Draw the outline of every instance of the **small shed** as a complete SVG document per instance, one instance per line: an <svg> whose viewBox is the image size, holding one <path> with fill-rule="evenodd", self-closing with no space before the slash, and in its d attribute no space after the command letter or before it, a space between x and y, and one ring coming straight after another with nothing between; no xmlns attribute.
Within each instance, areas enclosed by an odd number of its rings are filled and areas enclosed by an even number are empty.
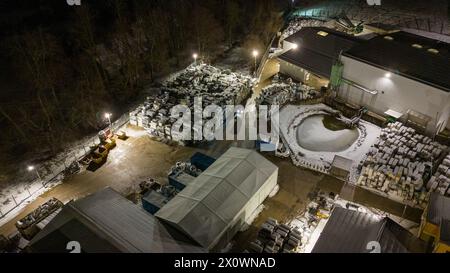
<svg viewBox="0 0 450 273"><path fill-rule="evenodd" d="M332 163L330 173L334 176L345 179L349 176L353 164L353 160L337 155L335 155L335 156Z"/></svg>

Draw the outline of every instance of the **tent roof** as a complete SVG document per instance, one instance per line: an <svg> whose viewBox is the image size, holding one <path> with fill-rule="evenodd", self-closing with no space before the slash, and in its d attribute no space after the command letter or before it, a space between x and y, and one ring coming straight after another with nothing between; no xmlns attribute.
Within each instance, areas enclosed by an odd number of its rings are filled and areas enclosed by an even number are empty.
<svg viewBox="0 0 450 273"><path fill-rule="evenodd" d="M127 252L164 253L205 252L205 250L193 244L188 238L171 228L166 227L153 216L120 195L109 187L87 197L67 204L63 209L30 243L30 247L33 252L67 252L66 245L68 241L78 241L83 252Z"/></svg>
<svg viewBox="0 0 450 273"><path fill-rule="evenodd" d="M157 217L173 224L182 230L205 248L211 249L238 214L265 183L271 175L277 172L278 167L253 150L237 148L232 147L182 191L156 213Z"/></svg>

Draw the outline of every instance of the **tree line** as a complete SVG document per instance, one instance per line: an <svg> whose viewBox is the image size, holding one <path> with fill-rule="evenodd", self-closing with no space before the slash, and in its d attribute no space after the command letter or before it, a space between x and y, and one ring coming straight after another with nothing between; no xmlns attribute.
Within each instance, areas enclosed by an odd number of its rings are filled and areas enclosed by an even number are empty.
<svg viewBox="0 0 450 273"><path fill-rule="evenodd" d="M143 86L169 73L185 66L192 61L192 53L196 52L207 60L212 60L226 49L238 43L249 48L259 48L263 50L281 23L279 12L284 8L275 0L126 0L82 1L82 6L69 6L63 1L52 0L35 7L25 6L24 0L8 1L0 9L2 13L14 15L11 20L0 21L1 40L0 69L0 125L2 129L0 136L0 160L6 162L17 159L29 152L45 151L50 155L57 153L73 140L99 130L106 124L102 117L104 111L124 112L138 98Z"/></svg>

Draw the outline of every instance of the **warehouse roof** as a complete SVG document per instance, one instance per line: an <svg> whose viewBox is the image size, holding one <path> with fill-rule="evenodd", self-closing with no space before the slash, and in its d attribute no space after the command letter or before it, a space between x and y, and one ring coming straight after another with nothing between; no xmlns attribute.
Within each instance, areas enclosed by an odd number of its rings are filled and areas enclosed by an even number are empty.
<svg viewBox="0 0 450 273"><path fill-rule="evenodd" d="M290 50L280 56L278 58L304 68L313 73L326 77L330 77L333 63L337 60L341 52L349 49L360 42L361 40L347 34L323 27L306 27L285 39L286 41L297 44L298 48L294 50Z"/></svg>
<svg viewBox="0 0 450 273"><path fill-rule="evenodd" d="M321 234L312 251L315 253L364 253L372 251L367 249L368 243L374 241L379 243L381 247L381 253L402 253L409 252L408 247L416 242L416 238L406 230L390 219L385 217L381 217L371 214L360 212L339 207L336 207L333 211L331 216Z"/></svg>
<svg viewBox="0 0 450 273"><path fill-rule="evenodd" d="M410 33L401 31L377 37L355 46L342 54L360 61L423 83L446 91L450 91L450 55L450 44Z"/></svg>
<svg viewBox="0 0 450 273"><path fill-rule="evenodd" d="M155 214L159 218L165 220L184 232L204 247L209 249L213 248L234 221L249 202L266 184L270 177L277 174L278 167L253 150L244 149L232 147L226 152L182 191Z"/></svg>
<svg viewBox="0 0 450 273"><path fill-rule="evenodd" d="M444 196L439 194L439 193L435 192L431 193L427 211L427 222L437 225L440 225L441 221L441 219L445 219L450 220L450 198Z"/></svg>
<svg viewBox="0 0 450 273"><path fill-rule="evenodd" d="M171 228L166 227L155 218L110 188L106 188L85 198L68 203L63 209L30 243L31 252L68 252L65 245L72 240L80 243L82 252L94 253L99 252L123 252L166 253L205 252L202 248L192 244L188 238Z"/></svg>

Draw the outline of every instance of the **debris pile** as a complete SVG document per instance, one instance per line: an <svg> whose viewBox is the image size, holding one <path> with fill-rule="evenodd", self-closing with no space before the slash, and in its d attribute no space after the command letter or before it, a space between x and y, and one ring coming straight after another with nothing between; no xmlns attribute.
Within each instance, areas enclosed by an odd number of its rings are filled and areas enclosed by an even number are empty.
<svg viewBox="0 0 450 273"><path fill-rule="evenodd" d="M437 164L443 153L447 147L434 141L428 137L416 133L414 129L404 126L399 122L389 124L386 128L382 130L379 140L369 151L364 162L359 167L362 172L356 184L378 190L391 196L396 196L406 200L412 201L417 204L424 204L426 196L426 191L424 186L424 182L431 174L433 164Z"/></svg>
<svg viewBox="0 0 450 273"><path fill-rule="evenodd" d="M333 25L331 24L326 22L326 21L310 19L305 19L300 17L292 19L289 23L289 24L283 32L280 40L283 40L288 37L294 34L300 30L304 27L323 27L321 26L329 27Z"/></svg>
<svg viewBox="0 0 450 273"><path fill-rule="evenodd" d="M427 184L427 190L440 193L440 194L445 196L450 197L450 154L446 156L446 157L438 168L437 171Z"/></svg>
<svg viewBox="0 0 450 273"><path fill-rule="evenodd" d="M173 166L172 166L168 174L169 176L178 174L182 172L183 172L195 177L199 176L199 175L203 172L191 163L189 162L178 162Z"/></svg>
<svg viewBox="0 0 450 273"><path fill-rule="evenodd" d="M222 70L206 64L190 66L170 79L163 83L162 87L156 89L153 95L147 97L145 102L134 111L130 113L130 124L142 127L151 135L159 138L162 140L177 140L181 139L181 135L172 135L171 128L177 119L171 117L171 109L176 105L185 105L191 109L191 113L194 113L194 97L202 97L202 107L214 104L220 106L241 104L250 94L254 81L251 77L234 73L229 70Z"/></svg>
<svg viewBox="0 0 450 273"><path fill-rule="evenodd" d="M262 89L259 97L255 101L257 105L265 104L270 105L278 105L282 106L290 102L299 101L316 98L321 95L320 94L307 85L292 83L292 81L288 81L287 83L275 83L268 86Z"/></svg>
<svg viewBox="0 0 450 273"><path fill-rule="evenodd" d="M16 227L20 230L26 229L29 227L34 225L38 223L55 211L63 206L62 202L55 198L51 198L50 200L36 208L36 209L27 215L23 218L16 222Z"/></svg>
<svg viewBox="0 0 450 273"><path fill-rule="evenodd" d="M279 224L278 221L272 218L268 218L262 225L260 230L259 230L257 239L254 242L250 243L249 252L256 253L291 253L298 252L299 248L302 244L302 237L300 231L292 228L285 224Z"/></svg>
<svg viewBox="0 0 450 273"><path fill-rule="evenodd" d="M235 105L240 104L249 96L254 79L250 77L234 73L227 69L223 70L206 64L196 65L190 66L173 78L166 81L163 85L162 90L170 93L176 96L185 97L189 97L189 101L193 104L193 98L201 96L203 97L203 103L206 105L215 104L220 106L229 105Z"/></svg>

